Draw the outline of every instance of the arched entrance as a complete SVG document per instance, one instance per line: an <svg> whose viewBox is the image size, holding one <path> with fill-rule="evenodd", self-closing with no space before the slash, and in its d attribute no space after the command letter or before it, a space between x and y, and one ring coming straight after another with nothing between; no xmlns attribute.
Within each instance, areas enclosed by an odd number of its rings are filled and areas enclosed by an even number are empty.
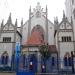
<svg viewBox="0 0 75 75"><path fill-rule="evenodd" d="M6 51L2 54L1 59L1 64L4 65L8 65L8 61L9 57L7 51Z"/></svg>
<svg viewBox="0 0 75 75"><path fill-rule="evenodd" d="M33 72L37 72L37 58L35 54L30 54L29 57L29 71Z"/></svg>

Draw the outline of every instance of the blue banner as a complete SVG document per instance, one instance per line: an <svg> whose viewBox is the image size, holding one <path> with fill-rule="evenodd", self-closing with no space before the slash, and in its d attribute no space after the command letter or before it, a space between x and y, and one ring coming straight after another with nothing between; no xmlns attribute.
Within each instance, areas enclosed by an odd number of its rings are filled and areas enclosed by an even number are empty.
<svg viewBox="0 0 75 75"><path fill-rule="evenodd" d="M20 55L20 43L16 43L16 57L17 59Z"/></svg>
<svg viewBox="0 0 75 75"><path fill-rule="evenodd" d="M19 68L19 64L20 54L20 43L16 43L16 56L15 54L16 58L16 71L17 73Z"/></svg>

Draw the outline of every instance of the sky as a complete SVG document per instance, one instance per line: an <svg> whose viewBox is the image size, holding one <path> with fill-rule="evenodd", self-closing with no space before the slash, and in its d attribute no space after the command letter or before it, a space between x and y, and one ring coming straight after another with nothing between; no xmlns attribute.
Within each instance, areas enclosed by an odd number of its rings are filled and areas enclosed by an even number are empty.
<svg viewBox="0 0 75 75"><path fill-rule="evenodd" d="M28 20L29 14L29 7L31 6L33 12L33 8L35 8L37 4L37 2L40 2L41 7L45 9L47 4L48 9L48 19L53 22L54 22L54 17L56 17L57 16L59 20L59 23L61 21L63 14L63 10L65 10L65 0L0 0L0 24L3 18L4 20L4 24L5 24L9 16L9 15L11 11L12 21L14 25L16 19L17 17L18 22L18 26L20 26L21 19L23 18L24 23Z"/></svg>

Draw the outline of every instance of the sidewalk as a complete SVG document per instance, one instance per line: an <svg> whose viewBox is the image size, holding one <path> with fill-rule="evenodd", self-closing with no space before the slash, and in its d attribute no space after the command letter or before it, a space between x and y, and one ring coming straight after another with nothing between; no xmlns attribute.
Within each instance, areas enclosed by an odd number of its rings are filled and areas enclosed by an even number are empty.
<svg viewBox="0 0 75 75"><path fill-rule="evenodd" d="M7 73L3 72L5 73L0 73L0 75L16 75L16 73Z"/></svg>

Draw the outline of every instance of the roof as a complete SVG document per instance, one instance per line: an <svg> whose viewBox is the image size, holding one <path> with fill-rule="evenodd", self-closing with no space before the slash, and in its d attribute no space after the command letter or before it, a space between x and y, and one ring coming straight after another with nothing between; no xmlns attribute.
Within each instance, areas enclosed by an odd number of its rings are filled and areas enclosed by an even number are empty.
<svg viewBox="0 0 75 75"><path fill-rule="evenodd" d="M57 53L57 50L56 45L49 45L49 51L52 53Z"/></svg>
<svg viewBox="0 0 75 75"><path fill-rule="evenodd" d="M63 17L61 22L58 24L57 25L55 28L54 38L56 35L57 31L62 30L64 29L60 29L60 25L61 27L62 23L66 23L70 25L71 27L72 25L72 19L70 23L67 18L63 12Z"/></svg>
<svg viewBox="0 0 75 75"><path fill-rule="evenodd" d="M29 38L26 44L27 45L40 45L44 44L44 41L42 37L40 32L36 31L34 31Z"/></svg>

